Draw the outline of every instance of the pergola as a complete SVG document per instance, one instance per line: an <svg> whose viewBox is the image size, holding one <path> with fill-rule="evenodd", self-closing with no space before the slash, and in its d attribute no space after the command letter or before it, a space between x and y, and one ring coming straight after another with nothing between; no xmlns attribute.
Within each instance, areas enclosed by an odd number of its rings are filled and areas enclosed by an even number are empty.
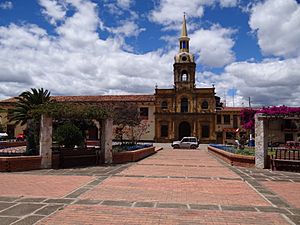
<svg viewBox="0 0 300 225"><path fill-rule="evenodd" d="M112 162L112 136L113 120L111 116L111 112L98 106L92 105L77 104L47 103L49 104L42 105L32 111L32 113L35 117L40 116L41 120L40 133L40 144L39 153L42 158L41 165L42 168L52 168L52 142L53 122L53 118L74 118L89 119L93 119L98 127L100 146L99 154L104 157L104 162L108 164Z"/></svg>

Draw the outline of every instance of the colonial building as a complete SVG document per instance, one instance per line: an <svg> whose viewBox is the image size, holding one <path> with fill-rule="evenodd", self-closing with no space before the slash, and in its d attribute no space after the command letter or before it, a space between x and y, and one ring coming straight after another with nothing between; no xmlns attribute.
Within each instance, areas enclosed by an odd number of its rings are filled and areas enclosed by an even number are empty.
<svg viewBox="0 0 300 225"><path fill-rule="evenodd" d="M220 97L215 96L215 88L197 88L195 83L196 79L195 75L196 67L194 56L189 50L189 38L187 32L185 16L184 18L182 26L181 36L179 39L179 52L175 55L173 67L174 81L174 85L172 89L155 89L155 104L156 108L155 113L155 140L158 142L169 142L175 139L180 139L185 136L195 136L199 138L200 142L205 143L209 143L216 142L216 135L215 131L216 119L216 111L221 109Z"/></svg>
<svg viewBox="0 0 300 225"><path fill-rule="evenodd" d="M241 108L223 108L219 97L215 95L215 88L200 88L196 87L196 65L193 54L189 50L189 39L187 31L185 16L182 25L181 37L179 39L179 52L175 55L173 67L174 85L172 89L155 89L155 95L127 95L93 96L54 96L55 101L62 102L90 104L114 108L119 108L128 105L134 105L138 108L140 115L144 122L148 124L148 131L140 137L144 141L169 142L187 136L195 136L199 139L201 143L221 143L230 142L235 130L240 127L240 120L239 116ZM7 115L2 113L0 118L2 123L11 137L16 136L23 131L24 127L15 127L10 123L7 122ZM14 106L16 100L13 98L0 101L0 108L10 108ZM91 130L88 138L94 139L97 138L97 131Z"/></svg>

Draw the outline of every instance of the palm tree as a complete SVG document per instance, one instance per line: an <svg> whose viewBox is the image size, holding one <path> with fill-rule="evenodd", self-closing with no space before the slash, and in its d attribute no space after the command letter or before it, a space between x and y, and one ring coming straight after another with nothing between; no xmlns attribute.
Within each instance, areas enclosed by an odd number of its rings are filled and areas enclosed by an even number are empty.
<svg viewBox="0 0 300 225"><path fill-rule="evenodd" d="M51 101L50 95L49 91L42 88L38 89L32 88L31 91L26 91L22 93L17 97L16 96L17 102L15 108L11 110L11 116L9 122L14 121L16 125L20 124L21 125L26 125L26 131L27 149L26 147L27 152L36 151L36 143L38 143L39 137L39 127L40 123L39 119L33 117L30 113L30 111L40 105Z"/></svg>

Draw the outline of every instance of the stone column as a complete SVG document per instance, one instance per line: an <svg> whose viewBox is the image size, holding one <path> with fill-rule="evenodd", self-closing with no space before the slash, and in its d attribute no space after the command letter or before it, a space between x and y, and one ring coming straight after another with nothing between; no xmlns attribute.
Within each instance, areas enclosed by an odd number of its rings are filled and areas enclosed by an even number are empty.
<svg viewBox="0 0 300 225"><path fill-rule="evenodd" d="M266 168L267 164L267 158L268 142L268 138L267 119L262 116L262 114L256 114L255 117L255 166L258 168L262 168L262 169Z"/></svg>
<svg viewBox="0 0 300 225"><path fill-rule="evenodd" d="M107 120L102 120L101 125L101 151L103 151L104 162L108 164L112 163L112 144L113 126L113 120L111 119L105 119Z"/></svg>
<svg viewBox="0 0 300 225"><path fill-rule="evenodd" d="M45 115L42 115L41 118L40 137L40 155L42 158L41 163L41 167L44 168L52 168L52 123L52 118Z"/></svg>

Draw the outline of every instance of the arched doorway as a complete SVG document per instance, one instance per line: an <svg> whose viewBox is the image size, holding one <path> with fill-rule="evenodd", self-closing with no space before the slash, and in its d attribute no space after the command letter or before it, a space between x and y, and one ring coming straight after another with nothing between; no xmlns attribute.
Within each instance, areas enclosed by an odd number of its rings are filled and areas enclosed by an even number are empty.
<svg viewBox="0 0 300 225"><path fill-rule="evenodd" d="M183 137L187 137L191 136L191 127L189 123L184 121L185 122L181 122L179 125L179 139L182 139Z"/></svg>

